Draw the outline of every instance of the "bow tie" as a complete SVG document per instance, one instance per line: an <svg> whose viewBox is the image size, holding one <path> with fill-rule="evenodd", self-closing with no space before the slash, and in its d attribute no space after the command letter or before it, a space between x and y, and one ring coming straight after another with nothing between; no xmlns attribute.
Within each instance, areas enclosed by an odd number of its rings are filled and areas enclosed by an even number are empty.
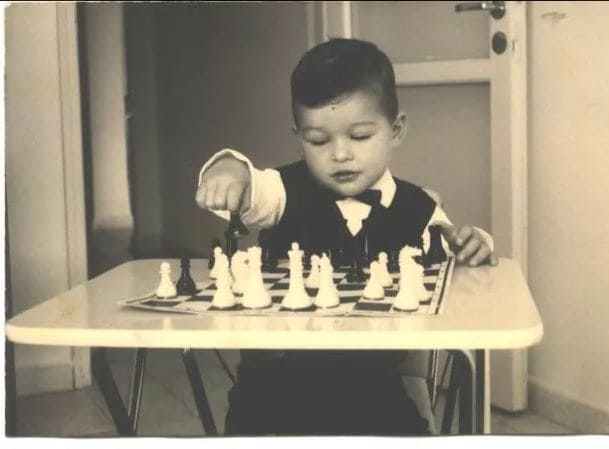
<svg viewBox="0 0 609 449"><path fill-rule="evenodd" d="M377 190L373 190L369 189L357 195L350 197L340 196L335 194L335 200L343 200L347 198L351 198L374 207L380 204L381 196L381 191Z"/></svg>

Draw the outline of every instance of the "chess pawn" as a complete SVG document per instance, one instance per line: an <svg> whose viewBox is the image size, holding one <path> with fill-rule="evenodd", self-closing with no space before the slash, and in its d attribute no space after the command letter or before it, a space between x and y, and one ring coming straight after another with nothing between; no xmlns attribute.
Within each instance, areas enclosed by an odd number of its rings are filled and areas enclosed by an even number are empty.
<svg viewBox="0 0 609 449"><path fill-rule="evenodd" d="M386 288L393 286L393 279L390 274L388 268L388 257L386 252L380 252L378 256L379 268L379 276L381 285Z"/></svg>
<svg viewBox="0 0 609 449"><path fill-rule="evenodd" d="M249 274L249 268L247 264L247 253L243 251L239 250L232 256L231 263L231 270L234 281L232 284L232 290L235 294L242 295L244 294L247 285Z"/></svg>
<svg viewBox="0 0 609 449"><path fill-rule="evenodd" d="M222 248L220 246L216 246L213 250L214 265L210 271L210 275L209 273L211 279L216 279L217 277L217 268L216 266L218 262L218 258L223 254Z"/></svg>
<svg viewBox="0 0 609 449"><path fill-rule="evenodd" d="M241 303L244 307L256 309L269 307L272 303L272 299L271 296L264 286L261 269L261 248L256 246L248 248L247 255L249 263L249 271L247 283Z"/></svg>
<svg viewBox="0 0 609 449"><path fill-rule="evenodd" d="M363 297L370 299L382 299L384 296L384 289L381 284L380 273L380 267L379 262L373 261L370 266L370 277L366 286L363 291Z"/></svg>
<svg viewBox="0 0 609 449"><path fill-rule="evenodd" d="M181 275L176 285L178 294L181 295L194 295L196 292L196 287L195 283L190 274L190 260L186 257L181 258Z"/></svg>
<svg viewBox="0 0 609 449"><path fill-rule="evenodd" d="M311 255L311 270L309 275L305 283L305 287L310 289L314 289L319 288L320 284L320 257L315 254Z"/></svg>
<svg viewBox="0 0 609 449"><path fill-rule="evenodd" d="M340 297L333 280L333 268L330 260L325 253L324 253L319 261L320 274L319 281L319 289L315 299L315 306L321 308L329 308L338 306L340 303Z"/></svg>
<svg viewBox="0 0 609 449"><path fill-rule="evenodd" d="M231 289L231 275L227 265L221 265L217 273L217 279L216 283L217 289L212 300L211 306L216 308L223 309L229 308L235 306L236 304L235 298Z"/></svg>
<svg viewBox="0 0 609 449"><path fill-rule="evenodd" d="M177 296L177 292L176 288L171 279L171 269L170 264L166 262L162 262L160 268L160 272L161 277L159 285L156 291L156 296L163 299L170 298L174 298Z"/></svg>
<svg viewBox="0 0 609 449"><path fill-rule="evenodd" d="M288 291L281 304L282 307L295 310L300 309L306 309L314 304L305 289L303 275L303 267L302 262L303 252L299 247L298 243L294 242L290 251L288 251L290 270L289 286Z"/></svg>

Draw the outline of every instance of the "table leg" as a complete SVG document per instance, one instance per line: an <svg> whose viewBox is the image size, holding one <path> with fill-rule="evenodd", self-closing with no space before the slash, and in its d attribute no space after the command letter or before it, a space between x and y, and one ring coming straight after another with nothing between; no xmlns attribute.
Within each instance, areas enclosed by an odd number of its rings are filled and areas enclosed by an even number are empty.
<svg viewBox="0 0 609 449"><path fill-rule="evenodd" d="M137 431L137 427L142 394L145 365L147 350L143 348L137 349L131 381L129 399L129 412L127 409L120 395L107 360L105 348L101 348L94 351L92 355L92 368L93 374L100 387L102 394L110 412L116 428L119 434L123 436L135 436Z"/></svg>
<svg viewBox="0 0 609 449"><path fill-rule="evenodd" d="M217 436L218 434L209 403L194 355L191 349L187 348L183 350L182 356L186 371L193 393L193 394L200 418L206 435L209 436Z"/></svg>

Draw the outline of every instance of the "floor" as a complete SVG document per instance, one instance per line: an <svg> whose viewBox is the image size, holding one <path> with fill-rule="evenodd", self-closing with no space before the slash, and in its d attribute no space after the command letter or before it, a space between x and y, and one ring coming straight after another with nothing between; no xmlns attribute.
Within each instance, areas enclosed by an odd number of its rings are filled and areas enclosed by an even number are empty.
<svg viewBox="0 0 609 449"><path fill-rule="evenodd" d="M149 352L139 421L138 434L144 436L204 436L203 432L183 366L180 352L175 350L154 350ZM94 385L77 391L18 397L17 404L18 431L20 436L108 437L117 435L109 413L98 387ZM538 435L573 434L574 432L539 415L527 411L515 414L492 410L491 434L504 435ZM196 357L200 368L204 370L204 383L212 409L213 416L219 431L223 432L223 420L227 407L227 392L232 384L213 351L196 351ZM110 364L123 398L127 396L134 352L130 350L116 349L109 351ZM238 351L221 351L233 373L239 358ZM441 397L435 412L438 424L442 415L443 402Z"/></svg>

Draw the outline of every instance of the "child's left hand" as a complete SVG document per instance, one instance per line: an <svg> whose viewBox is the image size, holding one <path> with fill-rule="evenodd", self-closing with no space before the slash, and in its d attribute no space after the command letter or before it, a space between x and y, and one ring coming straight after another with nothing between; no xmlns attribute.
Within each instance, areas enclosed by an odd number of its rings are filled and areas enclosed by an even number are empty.
<svg viewBox="0 0 609 449"><path fill-rule="evenodd" d="M442 234L451 247L451 249L456 256L458 263L467 265L474 267L483 263L487 263L492 266L498 265L498 260L486 242L483 236L477 229L472 226L467 226L459 227L443 223L439 223L442 227Z"/></svg>

